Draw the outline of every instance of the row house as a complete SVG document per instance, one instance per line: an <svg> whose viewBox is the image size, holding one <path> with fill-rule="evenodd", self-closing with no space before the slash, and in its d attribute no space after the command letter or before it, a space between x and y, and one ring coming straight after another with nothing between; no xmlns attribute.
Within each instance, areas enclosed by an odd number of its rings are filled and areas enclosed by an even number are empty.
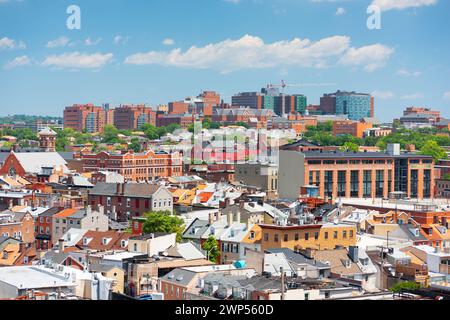
<svg viewBox="0 0 450 320"><path fill-rule="evenodd" d="M9 211L5 211L0 214L0 237L10 237L21 241L24 243L34 243L35 239L35 233L34 235L35 228L35 224L33 216L28 212L22 213Z"/></svg>
<svg viewBox="0 0 450 320"><path fill-rule="evenodd" d="M66 209L52 216L52 240L54 244L58 242L61 237L68 231L73 228L76 229L92 230L97 231L108 231L109 225L108 217L104 213L104 208L100 207L98 211L92 210L90 206L85 209Z"/></svg>
<svg viewBox="0 0 450 320"><path fill-rule="evenodd" d="M183 159L181 154L177 152L172 153L160 152L155 152L151 150L144 153L136 153L130 151L119 154L114 154L106 152L101 152L97 154L82 154L83 172L91 172L108 171L117 173L123 176L126 181L153 181L174 176L178 176L182 175L182 163Z"/></svg>
<svg viewBox="0 0 450 320"><path fill-rule="evenodd" d="M156 184L138 183L127 183L123 184L119 183L98 183L94 188L89 191L88 202L93 208L104 207L107 215L113 220L124 221L137 217L142 217L146 212L157 211L166 211L173 212L173 197L171 193L166 187Z"/></svg>

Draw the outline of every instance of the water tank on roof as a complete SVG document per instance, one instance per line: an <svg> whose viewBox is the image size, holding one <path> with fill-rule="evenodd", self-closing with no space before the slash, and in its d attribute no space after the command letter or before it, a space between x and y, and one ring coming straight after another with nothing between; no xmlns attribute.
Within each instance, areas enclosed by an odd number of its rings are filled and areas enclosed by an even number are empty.
<svg viewBox="0 0 450 320"><path fill-rule="evenodd" d="M239 269L243 269L246 268L246 262L243 260L239 260L241 261L236 261L234 264L235 267Z"/></svg>

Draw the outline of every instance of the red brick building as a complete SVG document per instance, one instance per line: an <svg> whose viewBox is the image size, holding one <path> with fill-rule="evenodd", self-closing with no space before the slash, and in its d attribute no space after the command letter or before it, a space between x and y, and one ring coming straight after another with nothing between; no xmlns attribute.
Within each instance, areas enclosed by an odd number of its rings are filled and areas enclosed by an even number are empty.
<svg viewBox="0 0 450 320"><path fill-rule="evenodd" d="M109 124L113 124L114 116L114 110L109 110L109 109L91 104L87 104L83 105L74 105L70 107L66 107L64 111L64 128L71 128L78 131L85 131L91 133L102 132L105 125Z"/></svg>
<svg viewBox="0 0 450 320"><path fill-rule="evenodd" d="M430 116L434 118L434 122L439 122L441 118L441 114L440 111L434 111L428 108L418 107L408 107L403 113L404 116L417 115L421 115Z"/></svg>
<svg viewBox="0 0 450 320"><path fill-rule="evenodd" d="M101 152L97 154L82 154L81 157L83 168L83 172L90 172L107 171L119 173L125 178L125 181L153 181L162 178L167 178L171 176L179 176L183 174L182 169L182 155L177 152L171 154L164 152L154 152L150 150L144 153L135 153L131 151L120 154L113 154L105 152Z"/></svg>
<svg viewBox="0 0 450 320"><path fill-rule="evenodd" d="M137 130L144 124L148 124L156 126L156 112L150 108L143 105L124 105L114 110L114 125L117 129L124 130Z"/></svg>
<svg viewBox="0 0 450 320"><path fill-rule="evenodd" d="M163 126L167 126L171 124L176 124L180 125L182 128L188 128L196 119L194 115L190 114L172 114L166 115L160 114L162 115L158 115L156 122L157 126L159 127Z"/></svg>
<svg viewBox="0 0 450 320"><path fill-rule="evenodd" d="M157 211L173 211L173 197L169 190L165 187L157 184L133 183L123 184L110 184L100 183L89 191L88 202L91 207L97 210L99 206L104 207L107 214L114 220L124 221L136 217L142 217L146 212Z"/></svg>
<svg viewBox="0 0 450 320"><path fill-rule="evenodd" d="M348 120L350 121L334 121L333 124L333 135L351 135L358 138L363 138L364 134L365 131L372 128L373 127L371 123L367 123L363 121L352 121Z"/></svg>
<svg viewBox="0 0 450 320"><path fill-rule="evenodd" d="M182 101L178 101L176 102L169 102L168 107L168 113L171 114L184 114L189 113L189 108L190 104L187 102Z"/></svg>
<svg viewBox="0 0 450 320"><path fill-rule="evenodd" d="M0 213L0 237L11 237L20 240L25 243L33 243L35 240L34 229L35 223L33 218L30 213L20 213L8 211Z"/></svg>
<svg viewBox="0 0 450 320"><path fill-rule="evenodd" d="M47 250L52 248L52 244L53 242L51 237L52 235L52 216L58 213L64 209L55 207L48 210L40 214L38 218L35 220L36 232L35 239L36 237L36 250Z"/></svg>
<svg viewBox="0 0 450 320"><path fill-rule="evenodd" d="M220 105L221 101L220 99L220 95L213 91L203 91L197 98L203 101L199 104L202 112L204 116L212 116L213 114L213 107L216 106Z"/></svg>

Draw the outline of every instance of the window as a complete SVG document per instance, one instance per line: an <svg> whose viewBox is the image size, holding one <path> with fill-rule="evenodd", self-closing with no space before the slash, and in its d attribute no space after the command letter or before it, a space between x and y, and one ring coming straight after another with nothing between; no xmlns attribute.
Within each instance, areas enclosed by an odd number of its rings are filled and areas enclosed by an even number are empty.
<svg viewBox="0 0 450 320"><path fill-rule="evenodd" d="M315 232L314 236L315 240L318 240L319 236L319 232Z"/></svg>
<svg viewBox="0 0 450 320"><path fill-rule="evenodd" d="M274 237L274 242L278 242L279 241L279 237L278 234L275 234Z"/></svg>
<svg viewBox="0 0 450 320"><path fill-rule="evenodd" d="M134 246L134 252L137 252L138 251L137 247L137 243L135 243Z"/></svg>
<svg viewBox="0 0 450 320"><path fill-rule="evenodd" d="M287 242L289 238L288 234L284 234L284 242Z"/></svg>
<svg viewBox="0 0 450 320"><path fill-rule="evenodd" d="M338 238L338 231L334 231L333 238L336 239Z"/></svg>
<svg viewBox="0 0 450 320"><path fill-rule="evenodd" d="M328 232L325 232L324 237L326 239L328 239Z"/></svg>
<svg viewBox="0 0 450 320"><path fill-rule="evenodd" d="M305 233L305 240L308 241L309 239L309 233Z"/></svg>
<svg viewBox="0 0 450 320"><path fill-rule="evenodd" d="M353 238L353 230L350 230L349 233L350 238Z"/></svg>
<svg viewBox="0 0 450 320"><path fill-rule="evenodd" d="M297 232L295 235L295 241L298 241L299 239L299 235Z"/></svg>
<svg viewBox="0 0 450 320"><path fill-rule="evenodd" d="M254 239L255 237L255 233L256 232L252 231L250 233L250 239Z"/></svg>
<svg viewBox="0 0 450 320"><path fill-rule="evenodd" d="M347 237L347 232L345 229L343 232L343 238L346 239Z"/></svg>
<svg viewBox="0 0 450 320"><path fill-rule="evenodd" d="M265 242L269 241L269 235L270 234L266 233L264 235L264 241L267 241Z"/></svg>

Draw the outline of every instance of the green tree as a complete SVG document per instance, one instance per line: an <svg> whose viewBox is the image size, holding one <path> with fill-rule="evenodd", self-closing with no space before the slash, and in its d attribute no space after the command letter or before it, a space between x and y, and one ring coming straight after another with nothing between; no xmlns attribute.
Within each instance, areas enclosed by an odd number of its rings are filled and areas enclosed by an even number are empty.
<svg viewBox="0 0 450 320"><path fill-rule="evenodd" d="M207 253L208 260L214 263L219 263L218 259L220 255L219 244L215 237L211 235L212 236L209 236L207 240L203 243L202 247L203 251L204 249Z"/></svg>
<svg viewBox="0 0 450 320"><path fill-rule="evenodd" d="M359 150L359 145L355 143L351 142L345 142L343 146L340 147L341 152L342 151L351 152L358 152Z"/></svg>
<svg viewBox="0 0 450 320"><path fill-rule="evenodd" d="M131 141L131 144L129 145L129 149L133 150L136 154L137 153L141 152L142 145L141 144L137 138L133 138Z"/></svg>
<svg viewBox="0 0 450 320"><path fill-rule="evenodd" d="M181 128L182 127L178 124L172 123L174 124L168 124L170 125L166 126L166 130L168 133L172 133L177 130Z"/></svg>
<svg viewBox="0 0 450 320"><path fill-rule="evenodd" d="M397 293L401 292L403 290L416 290L421 288L421 287L418 283L410 281L405 281L407 282L400 282L396 284L392 287L391 286L390 291Z"/></svg>
<svg viewBox="0 0 450 320"><path fill-rule="evenodd" d="M183 230L184 222L182 219L176 216L172 215L170 211L159 211L155 212L150 212L145 214L146 220L143 225L143 230L145 234L158 232L171 233L177 233L177 242L181 242L181 238Z"/></svg>
<svg viewBox="0 0 450 320"><path fill-rule="evenodd" d="M249 125L246 123L241 121L236 123L237 126L241 126L245 128L249 128Z"/></svg>
<svg viewBox="0 0 450 320"><path fill-rule="evenodd" d="M108 143L119 143L120 141L119 137L118 139L119 130L115 127L112 125L107 125L104 127L103 136L103 142Z"/></svg>
<svg viewBox="0 0 450 320"><path fill-rule="evenodd" d="M421 154L426 155L432 156L435 162L437 162L442 159L447 159L447 156L446 150L439 146L437 142L433 140L428 140L423 146L420 150L421 150Z"/></svg>

